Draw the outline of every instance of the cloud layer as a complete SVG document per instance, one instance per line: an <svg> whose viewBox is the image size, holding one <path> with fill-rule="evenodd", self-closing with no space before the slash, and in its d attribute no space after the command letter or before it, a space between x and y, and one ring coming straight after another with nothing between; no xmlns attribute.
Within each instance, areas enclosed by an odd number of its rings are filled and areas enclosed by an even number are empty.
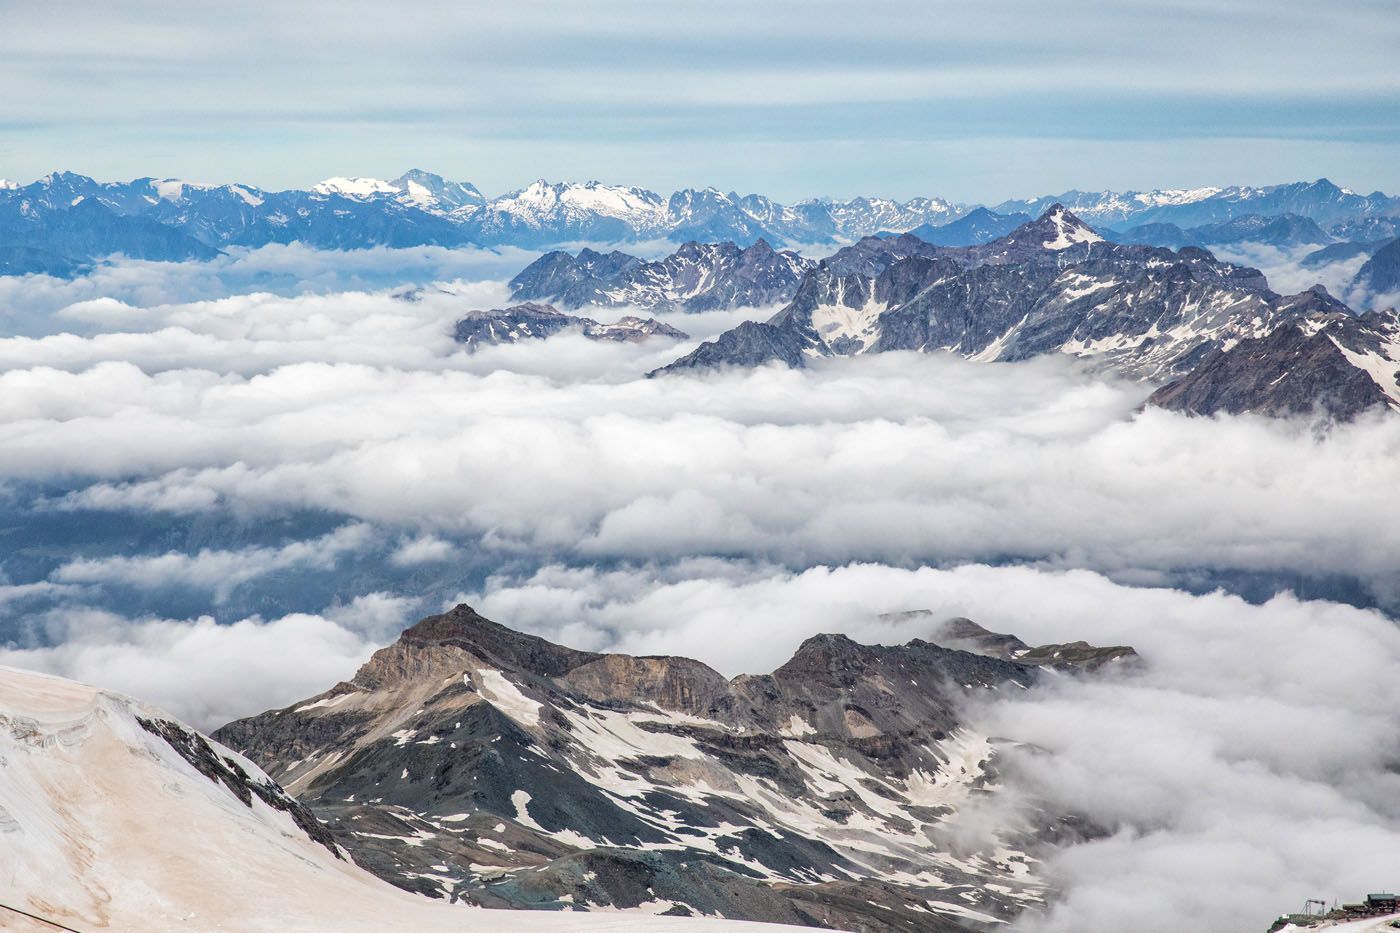
<svg viewBox="0 0 1400 933"><path fill-rule="evenodd" d="M138 694L206 728L325 690L416 617L463 598L493 618L581 648L694 655L728 674L773 669L816 631L890 643L926 634L923 620L880 621L878 613L914 609L966 616L1034 642L1132 643L1148 663L1135 677L1074 682L968 710L981 728L1021 743L1007 760L1008 802L1078 812L1104 836L1046 857L1064 896L1050 914L1024 921L1029 931L1250 929L1309 896L1350 896L1381 883L1375 867L1400 862L1396 823L1399 633L1381 612L1273 592L1303 585L1399 607L1400 531L1387 508L1400 484L1400 421L1381 417L1334 428L1250 418L1194 419L1139 407L1149 388L1093 375L1065 358L996 365L905 353L819 364L804 373L773 369L649 380L641 376L694 343L599 344L571 335L466 355L449 338L451 322L465 310L500 303L502 282L469 278L406 292L401 281L350 282L372 255L232 256L212 279L192 268L122 265L69 287L38 278L1 283L30 330L0 340L0 506L10 546L0 559L0 663L37 668ZM696 341L769 309L674 318ZM318 287L255 292L259 264L277 261ZM1253 603L1211 588L1227 584L1256 597Z"/></svg>
<svg viewBox="0 0 1400 933"><path fill-rule="evenodd" d="M803 373L775 369L653 380L638 377L689 344L604 345L573 336L464 354L449 339L450 322L465 309L492 303L497 285L461 285L406 301L387 292L284 296L257 294L151 307L87 300L54 313L57 325L79 320L91 331L0 340L0 441L7 451L0 478L27 487L61 478L69 491L42 499L44 508L266 514L307 507L413 534L434 534L492 552L557 554L570 561L678 559L689 555L751 556L792 566L871 560L902 564L1021 560L1154 578L1201 569L1360 580L1375 599L1394 605L1400 531L1378 507L1400 483L1400 424L1385 416L1320 433L1311 425L1255 419L1190 419L1153 410L1136 412L1148 388L1090 376L1065 358L988 366L935 355L892 354L820 364ZM737 315L716 313L678 320L700 338L729 324Z"/></svg>

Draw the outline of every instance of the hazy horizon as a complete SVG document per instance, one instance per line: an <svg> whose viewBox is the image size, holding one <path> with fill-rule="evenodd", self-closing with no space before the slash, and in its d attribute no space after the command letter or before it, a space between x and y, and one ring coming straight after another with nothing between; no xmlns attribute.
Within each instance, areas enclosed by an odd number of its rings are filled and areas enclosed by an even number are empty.
<svg viewBox="0 0 1400 933"><path fill-rule="evenodd" d="M377 5L306 3L241 11L199 4L175 9L141 0L120 7L86 2L9 17L0 44L0 76L8 90L0 115L0 177L33 178L62 167L104 179L152 176L251 183L266 189L305 187L329 175L393 176L414 164L498 194L533 178L593 179L666 190L706 184L778 198L927 195L980 203L1078 189L1140 189L1329 178L1360 191L1400 189L1400 74L1392 63L1400 32L1389 4L1354 0L1324 10L1308 3L1064 5L1051 10L1020 1L973 9L896 1L857 9L835 3L655 4L618 0L576 8L537 1L485 12L409 4L386 15Z"/></svg>

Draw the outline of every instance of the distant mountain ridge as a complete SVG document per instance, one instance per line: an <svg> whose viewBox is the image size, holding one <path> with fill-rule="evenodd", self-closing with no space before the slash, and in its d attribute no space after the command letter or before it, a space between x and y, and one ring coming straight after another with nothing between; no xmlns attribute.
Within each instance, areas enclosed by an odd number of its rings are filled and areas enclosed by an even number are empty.
<svg viewBox="0 0 1400 933"><path fill-rule="evenodd" d="M690 241L667 257L648 262L617 251L605 255L585 248L575 256L563 251L550 252L520 272L509 283L514 300L548 300L567 308L632 306L655 310L705 311L748 306L765 306L790 299L804 273L815 266L817 262L790 251L776 251L763 238L745 249L730 241L706 244Z"/></svg>
<svg viewBox="0 0 1400 933"><path fill-rule="evenodd" d="M1258 270L1223 263L1200 247L1169 248L1110 242L1065 207L1055 203L1038 218L987 244L942 248L910 235L865 238L823 260L802 278L790 303L767 321L743 323L651 375L776 362L798 369L815 359L902 350L951 352L976 361L1018 360L1060 352L1134 379L1168 384L1152 403L1198 414L1251 411L1267 414L1321 413L1346 420L1375 407L1400 409L1400 316L1392 309L1359 317L1320 286L1291 297L1274 293ZM1388 283L1394 249L1379 250L1363 270L1379 283ZM1280 335L1295 327L1311 342L1307 351Z"/></svg>
<svg viewBox="0 0 1400 933"><path fill-rule="evenodd" d="M626 316L611 324L603 324L590 318L567 315L549 305L525 303L508 308L472 311L455 323L454 339L472 351L488 346L544 339L566 331L573 331L590 340L635 343L658 336L675 340L689 339L687 334L655 319Z"/></svg>
<svg viewBox="0 0 1400 933"><path fill-rule="evenodd" d="M203 185L144 177L130 182L101 182L75 173L55 172L29 184L0 184L0 247L23 247L33 254L12 252L7 271L42 271L116 255L155 260L206 258L211 250L296 242L323 249L425 246L508 246L541 249L576 243L731 241L744 248L763 240L775 245L839 245L882 232L901 233L917 230L946 245L975 245L1006 230L948 228L979 208L929 196L902 201L881 198L811 199L785 205L759 194L740 195L711 188L681 190L667 196L636 186L538 181L519 190L488 199L474 186L415 169L393 180L341 177L328 179L306 190L267 191L245 184ZM1228 223L1244 216L1295 215L1315 223L1327 236L1353 241L1394 237L1400 229L1400 199L1378 192L1363 196L1323 180L1282 185L1140 192L1075 192L997 204L988 214L1038 216L1058 202L1090 223L1118 230L1155 223L1183 228ZM69 213L90 201L111 212L107 239L85 239L72 233ZM149 229L150 222L167 229L165 243ZM970 228L994 219L979 213Z"/></svg>

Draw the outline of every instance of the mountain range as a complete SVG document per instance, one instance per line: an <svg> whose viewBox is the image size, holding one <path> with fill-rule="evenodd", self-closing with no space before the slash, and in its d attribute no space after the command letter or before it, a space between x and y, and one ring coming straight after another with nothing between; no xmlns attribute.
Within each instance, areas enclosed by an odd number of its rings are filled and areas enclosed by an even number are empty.
<svg viewBox="0 0 1400 933"><path fill-rule="evenodd" d="M1074 191L1051 197L1006 201L987 211L937 198L917 198L902 202L884 198L812 199L785 205L758 194L724 193L712 188L680 190L667 197L643 188L598 183L538 183L489 199L474 186L415 169L395 179L332 178L304 190L267 191L245 184L203 185L144 177L130 182L102 182L69 172L53 173L28 184L0 183L0 273L43 272L69 274L112 254L151 260L204 259L225 248L297 242L323 249L423 246L512 246L537 249L572 243L618 243L659 240L788 245L848 243L868 235L916 231L938 245L975 245L1007 233L1009 223L1040 214L1058 202L1108 233L1151 225L1171 225L1181 229L1229 223L1245 217L1291 215L1311 221L1329 241L1375 241L1400 237L1400 199L1377 192L1364 196L1322 180L1282 185L1118 193ZM962 227L944 229L971 216Z"/></svg>
<svg viewBox="0 0 1400 933"><path fill-rule="evenodd" d="M1248 243L1282 247L1335 245L1334 238L1328 234L1312 219L1296 214L1287 213L1278 215L1248 214L1226 221L1185 228L1172 223L1156 222L1136 226L1120 232L1109 232L1109 236L1117 242L1176 247L1188 245L1213 246Z"/></svg>
<svg viewBox="0 0 1400 933"><path fill-rule="evenodd" d="M214 735L255 762L320 819L355 862L408 891L491 906L543 909L660 909L667 914L723 916L881 933L897 930L958 930L1009 919L1047 895L1034 849L1080 832L1067 817L1046 815L1032 826L1000 828L976 844L961 838L979 799L996 795L1000 744L962 723L964 699L986 691L1034 689L1049 674L1094 676L1137 659L1130 647L1095 648L1082 643L1034 648L961 619L941 622L923 613L929 639L892 647L861 645L842 635L815 635L774 673L726 678L694 659L587 653L513 631L460 606L418 623L373 657L352 679L292 706L229 724Z"/></svg>
<svg viewBox="0 0 1400 933"><path fill-rule="evenodd" d="M799 369L812 359L894 351L949 351L979 361L1018 360L1049 353L1066 353L1130 378L1166 384L1153 403L1201 414L1248 411L1276 414L1317 410L1335 418L1351 418L1375 406L1400 408L1400 316L1392 309L1359 316L1319 286L1291 297L1274 293L1259 271L1222 262L1202 248L1186 246L1179 249L1110 242L1064 206L1055 203L1038 218L987 244L963 247L939 247L912 235L865 238L821 261L803 276L790 302L765 322L745 322L653 374L777 362ZM1378 251L1363 270L1379 288L1393 269L1394 246ZM1313 350L1301 356L1283 335L1286 328L1297 329ZM1175 381L1190 380L1189 392Z"/></svg>

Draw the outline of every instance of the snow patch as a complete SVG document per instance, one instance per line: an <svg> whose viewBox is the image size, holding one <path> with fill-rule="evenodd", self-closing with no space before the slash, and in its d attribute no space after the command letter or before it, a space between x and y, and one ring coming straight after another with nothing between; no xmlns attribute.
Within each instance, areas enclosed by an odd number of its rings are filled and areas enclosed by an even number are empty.
<svg viewBox="0 0 1400 933"><path fill-rule="evenodd" d="M478 682L477 691L490 703L513 720L524 726L539 726L541 704L529 698L513 683L506 678L499 670L484 668L476 671ZM468 675L464 675L464 682L468 687L472 685Z"/></svg>

